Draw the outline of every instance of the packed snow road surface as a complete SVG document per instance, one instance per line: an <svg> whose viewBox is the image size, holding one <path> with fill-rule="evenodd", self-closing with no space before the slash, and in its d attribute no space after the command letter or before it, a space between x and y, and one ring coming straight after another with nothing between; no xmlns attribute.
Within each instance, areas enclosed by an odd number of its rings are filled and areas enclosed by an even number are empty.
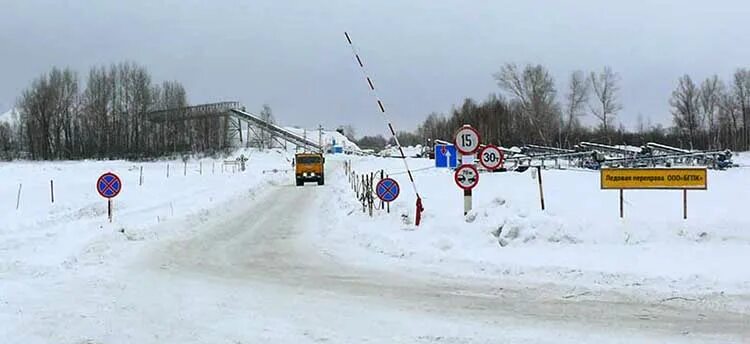
<svg viewBox="0 0 750 344"><path fill-rule="evenodd" d="M529 217L519 218L510 212L522 207L526 175L483 176L485 200L477 203L477 219L473 224L452 215L454 189L444 189L449 176L443 171L423 170L418 177L427 201L426 224L416 231L401 215L414 209L407 190L392 206L390 214L380 211L373 218L363 215L348 187L340 162L328 157L327 186L294 187L287 154L272 152L253 153L247 173L201 173L200 166L167 179L163 161L145 165L146 183L136 188L139 169L126 162L9 164L5 172L24 183L24 188L44 190L48 177L29 178L40 167L65 178L57 204L44 204L44 195L29 194L19 209L0 199L0 341L4 343L360 343L570 343L593 342L741 343L750 341L750 323L744 264L744 216L720 223L715 228L705 227L710 239L685 244L683 238L640 236L640 241L620 243L613 239L600 243L566 226L554 228L578 236L577 241L513 241L502 247L489 232L495 220L508 219L533 224L540 239L554 222L528 209ZM105 167L119 172L128 187L116 202L115 224L108 224L91 183ZM695 278L663 275L676 256L666 248L704 253L703 258L719 257L698 268L681 263L681 274ZM563 177L576 180L558 185L578 188L596 175L549 173L552 189ZM591 251L617 265L610 270L557 260L589 261ZM657 265L650 278L640 278L640 270L621 272L638 256L644 256L642 265ZM356 168L400 166L402 161L362 158ZM504 188L505 205L501 207L487 188L494 177ZM714 263L726 272L712 276L703 270ZM534 258L544 268L523 266L527 259ZM654 251L647 244L659 238L665 244ZM564 211L555 216L577 225ZM553 193L550 204L555 207L559 193ZM0 186L15 191L14 183ZM606 221L599 231L610 230Z"/></svg>
<svg viewBox="0 0 750 344"><path fill-rule="evenodd" d="M417 271L371 270L357 268L320 253L306 240L305 231L313 230L327 219L318 216L321 198L326 196L327 188L279 186L250 206L238 209L229 216L209 223L198 235L173 242L155 252L144 264L151 266L154 274L165 275L175 283L160 281L159 286L208 281L246 293L225 306L235 312L266 316L262 309L273 308L273 315L292 321L292 326L305 333L326 333L321 338L344 342L375 339L387 342L494 342L501 336L508 340L551 342L613 339L627 341L638 340L723 341L739 340L748 334L748 319L741 314L708 310L682 309L668 304L650 303L613 293L576 297L568 296L563 288L553 285L526 286L478 279L466 280L421 274Z"/></svg>

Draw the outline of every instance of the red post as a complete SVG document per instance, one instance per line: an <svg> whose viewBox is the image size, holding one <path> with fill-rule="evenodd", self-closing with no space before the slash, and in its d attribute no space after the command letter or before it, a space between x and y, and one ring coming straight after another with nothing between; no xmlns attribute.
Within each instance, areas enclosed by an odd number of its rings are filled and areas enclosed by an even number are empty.
<svg viewBox="0 0 750 344"><path fill-rule="evenodd" d="M416 226L419 226L421 222L421 214L424 210L421 199L422 198L418 197L416 203L416 213L415 222Z"/></svg>

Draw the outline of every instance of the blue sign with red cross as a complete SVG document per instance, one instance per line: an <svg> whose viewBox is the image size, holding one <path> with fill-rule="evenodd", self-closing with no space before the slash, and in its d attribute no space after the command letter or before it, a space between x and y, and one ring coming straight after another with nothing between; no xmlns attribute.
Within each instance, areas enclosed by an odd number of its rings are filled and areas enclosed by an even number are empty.
<svg viewBox="0 0 750 344"><path fill-rule="evenodd" d="M379 199L385 202L391 202L395 200L398 196L400 192L400 188L398 183L394 179L390 178L385 178L380 181L376 186L376 193Z"/></svg>
<svg viewBox="0 0 750 344"><path fill-rule="evenodd" d="M122 186L121 180L118 176L111 172L107 172L99 177L97 184L97 190L102 197L110 199L116 197L120 193Z"/></svg>

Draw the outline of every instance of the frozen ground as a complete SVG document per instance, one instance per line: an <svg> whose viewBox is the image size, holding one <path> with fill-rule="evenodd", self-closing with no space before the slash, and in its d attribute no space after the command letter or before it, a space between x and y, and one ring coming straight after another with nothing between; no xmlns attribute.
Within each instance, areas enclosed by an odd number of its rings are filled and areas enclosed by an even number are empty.
<svg viewBox="0 0 750 344"><path fill-rule="evenodd" d="M417 229L401 220L400 214L414 215L415 196L399 159L362 158L353 162L353 169L360 172L383 170L401 183L402 192L398 201L393 204L390 215L377 211L373 220L361 215L361 205L352 200L352 193L344 184L329 208L349 225L334 225L326 235L337 238L323 243L347 243L334 248L336 252L348 251L350 255L362 250L379 253L379 264L395 263L421 267L439 273L459 271L463 274L509 278L590 288L621 288L628 292L641 293L656 292L695 297L718 294L730 300L732 294L745 295L750 292L750 270L740 262L750 261L750 217L744 212L750 195L747 182L750 178L750 169L741 168L724 171L709 171L709 190L688 192L688 220L682 220L682 191L625 191L625 219L619 219L618 192L599 190L599 172L582 170L544 170L542 175L546 210L541 211L536 171L481 174L479 185L474 191L473 210L465 219L463 215L463 193L454 183L452 171L430 168L432 161L417 159L410 161L426 209L422 226ZM737 306L749 312L747 298L741 297ZM352 241L360 245L347 245Z"/></svg>
<svg viewBox="0 0 750 344"><path fill-rule="evenodd" d="M748 169L711 173L708 191L690 192L691 219L682 221L677 192L629 192L625 221L617 219L617 192L598 191L597 174L574 171L544 171L547 212L538 211L536 184L528 174L482 174L473 212L468 224L461 213L461 198L449 172L430 169L428 160L412 160L426 209L423 227L413 228L414 197L397 159L351 158L358 172L384 168L402 182L402 195L388 214L378 210L373 218L363 215L347 185L340 157L328 157L327 186L294 188L287 152L250 152L249 171L242 173L220 172L221 165L204 158L202 176L198 161L190 161L184 177L182 161L170 161L170 178L166 178L166 163L86 162L0 164L0 337L4 343L256 343L357 342L404 343L744 342L750 338L748 315L748 241L749 216L742 213L743 202L750 198L744 184ZM116 200L115 223L106 222L106 203L95 194L94 180L107 169L119 172L127 188ZM56 203L49 203L49 178L55 178ZM18 182L23 184L20 210L15 210ZM138 186L138 169L144 165L144 186ZM499 238L492 234L502 225Z"/></svg>

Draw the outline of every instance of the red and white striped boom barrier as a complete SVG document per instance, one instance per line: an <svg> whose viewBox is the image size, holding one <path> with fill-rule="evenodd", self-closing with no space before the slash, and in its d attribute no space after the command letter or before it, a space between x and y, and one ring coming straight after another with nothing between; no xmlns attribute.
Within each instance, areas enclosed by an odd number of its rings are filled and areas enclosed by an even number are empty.
<svg viewBox="0 0 750 344"><path fill-rule="evenodd" d="M421 219L421 214L424 209L422 203L421 198L418 192L416 184L404 153L403 148L399 141L392 124L387 114L383 103L378 95L373 83L359 55L358 51L352 41L348 33L344 32L346 37L362 73L366 80L369 88L376 100L379 110L386 122L393 138L398 147L412 186L416 196L416 209L415 224L419 226Z"/></svg>

